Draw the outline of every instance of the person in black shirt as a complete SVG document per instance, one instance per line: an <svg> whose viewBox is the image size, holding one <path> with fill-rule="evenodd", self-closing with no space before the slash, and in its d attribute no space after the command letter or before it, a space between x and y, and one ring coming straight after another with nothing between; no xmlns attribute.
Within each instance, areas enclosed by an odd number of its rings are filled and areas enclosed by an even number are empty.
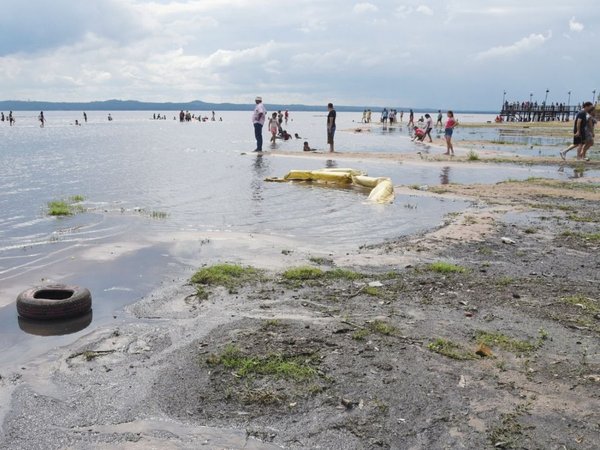
<svg viewBox="0 0 600 450"><path fill-rule="evenodd" d="M593 107L592 103L588 101L583 104L581 111L578 112L575 118L574 125L574 132L573 143L566 149L561 151L560 154L561 157L564 161L566 159L566 155L571 149L577 148L578 159L581 159L582 155L582 150L585 140L585 135L588 118L587 116L589 112Z"/></svg>
<svg viewBox="0 0 600 450"><path fill-rule="evenodd" d="M336 112L334 108L332 103L328 104L327 128L327 142L330 147L330 152L334 152L334 137L336 129Z"/></svg>

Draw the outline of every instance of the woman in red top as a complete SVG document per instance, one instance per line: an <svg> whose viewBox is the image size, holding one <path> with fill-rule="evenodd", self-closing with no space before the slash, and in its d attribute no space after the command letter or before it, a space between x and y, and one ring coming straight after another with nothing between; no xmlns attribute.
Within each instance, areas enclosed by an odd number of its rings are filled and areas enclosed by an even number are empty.
<svg viewBox="0 0 600 450"><path fill-rule="evenodd" d="M447 151L444 155L454 155L454 151L453 146L451 141L452 139L453 130L459 123L454 119L454 115L452 111L448 111L447 114L448 119L447 119L445 127L445 138L447 147Z"/></svg>

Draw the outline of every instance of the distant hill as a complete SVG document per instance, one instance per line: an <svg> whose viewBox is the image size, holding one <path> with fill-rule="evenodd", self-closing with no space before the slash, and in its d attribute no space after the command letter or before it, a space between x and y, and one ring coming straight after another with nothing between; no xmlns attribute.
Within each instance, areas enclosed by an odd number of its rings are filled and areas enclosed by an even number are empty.
<svg viewBox="0 0 600 450"><path fill-rule="evenodd" d="M86 102L56 102L7 100L0 102L0 111L111 111L165 111L170 110L177 111L181 110L188 111L247 111L254 109L254 104L209 103L198 100L180 103L174 102L144 102L133 100L113 100ZM265 101L268 110L312 111L326 111L326 105L277 104L271 104ZM382 107L374 106L336 106L336 110L342 112L362 112L365 108L369 108L374 112L382 111ZM415 112L431 112L436 108L413 108ZM474 113L489 113L489 111L460 111ZM399 110L408 111L409 108L391 106Z"/></svg>

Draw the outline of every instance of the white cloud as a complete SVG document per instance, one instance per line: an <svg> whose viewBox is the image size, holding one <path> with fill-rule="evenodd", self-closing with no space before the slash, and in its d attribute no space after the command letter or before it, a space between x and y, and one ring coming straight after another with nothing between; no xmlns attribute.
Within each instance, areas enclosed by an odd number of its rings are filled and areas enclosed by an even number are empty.
<svg viewBox="0 0 600 450"><path fill-rule="evenodd" d="M584 27L584 25L580 22L576 21L575 17L572 17L569 21L569 27L570 31L575 32L579 32L583 31Z"/></svg>
<svg viewBox="0 0 600 450"><path fill-rule="evenodd" d="M360 14L376 12L378 11L378 7L371 3L366 2L362 3L358 3L354 6L353 11L356 14Z"/></svg>
<svg viewBox="0 0 600 450"><path fill-rule="evenodd" d="M433 9L426 5L420 5L416 8L416 12L420 13L424 15L432 16L434 14Z"/></svg>
<svg viewBox="0 0 600 450"><path fill-rule="evenodd" d="M550 30L547 35L539 34L535 34L533 33L508 46L496 46L477 54L476 57L479 60L483 60L514 56L523 53L529 52L541 46L552 37Z"/></svg>

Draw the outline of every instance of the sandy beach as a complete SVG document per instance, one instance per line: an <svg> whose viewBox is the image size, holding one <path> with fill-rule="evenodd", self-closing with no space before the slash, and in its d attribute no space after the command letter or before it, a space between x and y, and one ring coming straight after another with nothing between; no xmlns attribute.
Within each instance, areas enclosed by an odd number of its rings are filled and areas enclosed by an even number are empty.
<svg viewBox="0 0 600 450"><path fill-rule="evenodd" d="M261 449L288 448L596 448L600 405L600 355L597 344L600 331L600 300L598 296L600 178L557 180L534 178L489 184L443 184L420 188L395 179L396 195L466 200L469 205L428 231L342 252L310 244L292 249L286 239L184 232L171 236L176 246L207 239L234 246L237 239L248 239L248 248L236 265L222 266L222 260L181 277L126 308L129 319L96 329L77 341L0 374L0 419L3 423L0 446L8 448L38 448L43 433L45 448L244 448ZM267 153L263 158L312 159L332 159L354 165L367 161L437 168L441 166L466 167L475 171L494 163L501 171L504 164L578 165L547 157L523 157L491 151L478 151L478 160L468 160L469 148L458 148L454 159L439 155L442 148L438 139L419 154L380 152L300 153L280 150ZM87 256L96 259L117 257L99 247ZM593 159L586 167L597 168L600 162Z"/></svg>

